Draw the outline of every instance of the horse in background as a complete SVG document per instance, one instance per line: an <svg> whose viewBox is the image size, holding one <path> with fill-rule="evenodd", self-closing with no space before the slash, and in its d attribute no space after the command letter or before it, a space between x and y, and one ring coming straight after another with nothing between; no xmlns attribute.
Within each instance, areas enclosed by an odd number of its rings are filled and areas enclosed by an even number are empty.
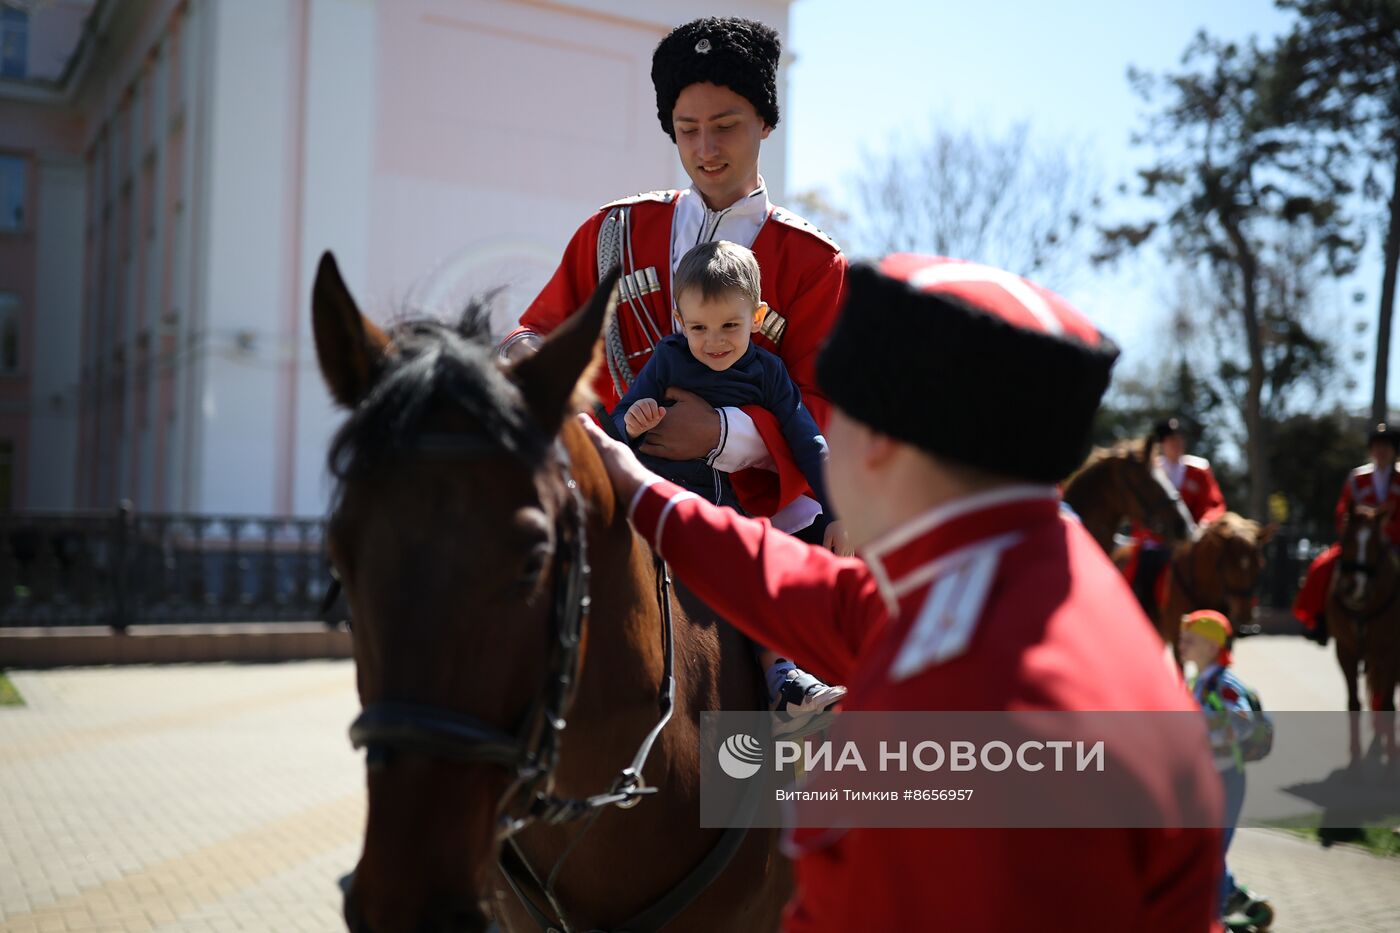
<svg viewBox="0 0 1400 933"><path fill-rule="evenodd" d="M492 918L505 931L559 929L774 930L791 889L790 865L778 855L776 829L718 830L699 826L701 710L766 708L764 689L749 647L737 631L671 589L665 569L631 528L595 450L576 420L576 386L588 384L602 325L616 303L616 272L606 276L588 304L547 338L537 354L508 368L496 360L485 314L468 313L456 327L426 320L406 322L386 333L362 316L329 254L322 258L313 291L313 327L319 365L334 398L350 414L333 442L329 460L338 484L326 539L352 613L357 686L363 709L350 734L367 751L368 815L362 854L345 895L345 919L353 933L401 933L429 930L483 931Z"/></svg>
<svg viewBox="0 0 1400 933"><path fill-rule="evenodd" d="M1151 435L1143 438L1121 442L1109 448L1095 448L1083 465L1063 485L1062 498L1108 555L1114 554L1114 536L1126 522L1132 522L1149 529L1169 542L1186 541L1194 531L1195 525L1179 494L1155 461L1157 439Z"/></svg>
<svg viewBox="0 0 1400 933"><path fill-rule="evenodd" d="M1275 525L1262 526L1233 512L1227 512L1219 518L1202 527L1194 539L1176 545L1160 585L1159 610L1154 621L1165 642L1174 648L1177 643L1182 616L1197 610L1212 609L1225 614L1237 634L1254 616L1256 590L1265 565L1265 547L1277 530Z"/></svg>
<svg viewBox="0 0 1400 933"><path fill-rule="evenodd" d="M1346 681L1349 712L1358 713L1362 709L1358 689L1358 668L1364 668L1373 721L1390 762L1395 765L1394 711L1396 686L1400 676L1400 556L1385 543L1384 529L1393 507L1381 509L1350 503L1343 521L1338 564L1329 588L1326 614L1336 643L1336 655ZM1351 717L1351 752L1353 762L1360 757L1359 717Z"/></svg>

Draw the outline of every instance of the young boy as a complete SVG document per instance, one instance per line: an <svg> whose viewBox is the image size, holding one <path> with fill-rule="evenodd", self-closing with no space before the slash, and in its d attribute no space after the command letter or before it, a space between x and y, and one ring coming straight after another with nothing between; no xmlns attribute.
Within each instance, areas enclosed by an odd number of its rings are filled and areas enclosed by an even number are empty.
<svg viewBox="0 0 1400 933"><path fill-rule="evenodd" d="M825 517L831 515L823 474L826 442L781 359L751 342L751 334L759 330L768 307L760 298L760 271L753 251L726 240L704 242L688 250L677 266L671 287L676 303L677 331L659 341L653 354L613 413L618 428L634 445L667 414L660 401L671 386L691 390L715 407L757 405L773 414ZM825 709L845 695L845 687L827 685L766 648L760 654L775 709L803 713ZM642 459L654 471L710 501L739 508L727 474L715 468L710 460L669 460L643 455ZM844 556L851 553L838 521L830 521L822 535L825 546Z"/></svg>
<svg viewBox="0 0 1400 933"><path fill-rule="evenodd" d="M1226 856L1241 812L1245 791L1244 757L1241 748L1256 730L1267 727L1248 699L1248 690L1230 668L1232 627L1225 616L1213 610L1199 610L1183 617L1178 644L1183 665L1196 667L1196 675L1189 681L1193 695L1210 719L1210 740L1225 791L1225 817L1224 849ZM1227 930L1265 930L1274 915L1268 902L1237 884L1227 862L1221 882L1221 915Z"/></svg>

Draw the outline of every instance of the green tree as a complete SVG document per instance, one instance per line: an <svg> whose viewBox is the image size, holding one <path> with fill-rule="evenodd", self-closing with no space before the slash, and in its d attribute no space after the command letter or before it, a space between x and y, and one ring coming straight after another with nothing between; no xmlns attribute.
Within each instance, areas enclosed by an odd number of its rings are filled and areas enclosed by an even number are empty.
<svg viewBox="0 0 1400 933"><path fill-rule="evenodd" d="M1384 420L1387 415L1388 366L1400 255L1400 0L1277 0L1278 6L1298 12L1299 21L1280 49L1274 96L1280 114L1300 128L1317 135L1346 138L1364 176L1362 190L1368 202L1388 205L1383 213L1383 268L1379 302L1372 403L1372 421Z"/></svg>
<svg viewBox="0 0 1400 933"><path fill-rule="evenodd" d="M1324 415L1296 414L1275 425L1271 467L1278 488L1287 497L1290 508L1289 524L1312 539L1331 540L1335 534L1333 519L1335 505L1342 485L1351 469L1367 460L1366 435L1362 422L1335 411Z"/></svg>
<svg viewBox="0 0 1400 933"><path fill-rule="evenodd" d="M1155 207L1155 217L1104 229L1103 261L1159 240L1169 261L1204 282L1217 334L1235 337L1243 356L1229 357L1229 343L1210 351L1220 362L1221 395L1236 405L1243 429L1249 515L1263 518L1272 484L1270 470L1270 400L1284 395L1271 389L1287 385L1307 359L1320 361L1299 315L1311 305L1306 301L1282 300L1301 275L1341 275L1353 270L1358 248L1341 204L1351 190L1336 164L1345 153L1323 144L1304 148L1287 124L1280 123L1274 98L1276 59L1253 44L1224 43L1200 32L1185 52L1182 73L1155 76L1130 69L1129 79L1143 99L1158 109L1136 141L1156 149L1156 161L1139 171L1143 197Z"/></svg>

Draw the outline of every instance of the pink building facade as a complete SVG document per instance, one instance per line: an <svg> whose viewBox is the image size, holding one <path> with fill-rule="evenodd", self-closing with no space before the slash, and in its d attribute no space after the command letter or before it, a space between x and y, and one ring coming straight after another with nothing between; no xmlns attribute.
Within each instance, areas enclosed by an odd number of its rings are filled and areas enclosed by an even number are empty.
<svg viewBox="0 0 1400 933"><path fill-rule="evenodd" d="M691 0L257 0L98 0L97 4L54 1L28 24L34 67L56 60L43 44L77 43L56 77L0 78L0 496L0 508L107 508L126 498L142 510L317 515L328 499L323 452L338 419L321 383L310 335L308 295L318 256L332 249L366 312L384 321L410 310L451 315L473 294L497 287L496 320L503 331L547 277L575 226L602 202L640 190L685 183L673 147L657 125L649 75L651 49L673 24L718 11L758 17L787 34L787 0L730 4L723 11ZM781 127L765 144L763 173L776 197L781 197L785 151ZM3 214L12 173L26 186L23 218L9 231ZM11 343L17 358L13 373L4 368Z"/></svg>

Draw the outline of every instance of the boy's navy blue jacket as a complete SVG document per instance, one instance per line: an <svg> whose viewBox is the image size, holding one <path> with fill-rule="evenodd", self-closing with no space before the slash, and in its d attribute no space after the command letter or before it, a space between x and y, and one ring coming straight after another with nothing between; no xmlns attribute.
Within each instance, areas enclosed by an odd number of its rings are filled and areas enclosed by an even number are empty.
<svg viewBox="0 0 1400 933"><path fill-rule="evenodd" d="M746 353L727 370L715 371L693 357L683 333L665 336L657 345L654 352L614 411L613 416L619 432L626 437L625 414L634 403L647 397L663 401L666 389L673 386L694 392L716 408L758 405L775 416L796 462L826 514L831 515L824 482L823 464L828 446L818 426L802 402L801 393L778 356L751 343Z"/></svg>

